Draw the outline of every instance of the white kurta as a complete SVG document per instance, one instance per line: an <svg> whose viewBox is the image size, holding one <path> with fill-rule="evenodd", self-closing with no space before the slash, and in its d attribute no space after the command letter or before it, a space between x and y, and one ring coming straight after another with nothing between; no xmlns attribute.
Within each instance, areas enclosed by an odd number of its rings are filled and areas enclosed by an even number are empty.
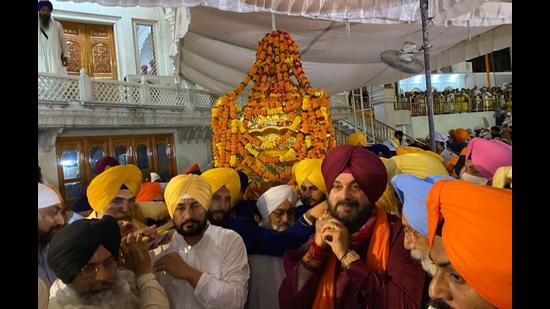
<svg viewBox="0 0 550 309"><path fill-rule="evenodd" d="M68 58L69 54L68 49L61 24L52 17L48 29L43 29L48 38L42 33L40 25L40 20L38 20L38 72L62 74L66 74L66 68L62 65L61 54Z"/></svg>
<svg viewBox="0 0 550 309"><path fill-rule="evenodd" d="M250 288L247 305L247 309L279 309L279 288L283 279L286 275L282 257L278 257L262 255L250 255Z"/></svg>
<svg viewBox="0 0 550 309"><path fill-rule="evenodd" d="M234 231L209 224L201 240L193 247L189 246L181 235L175 232L170 243L158 248L152 253L154 261L171 252L177 252L187 264L203 273L195 289L185 280L177 279L163 272L156 273L158 279L167 294L172 309L197 308L213 308L232 309L243 308L247 297L247 284L250 274L245 244L241 237Z"/></svg>

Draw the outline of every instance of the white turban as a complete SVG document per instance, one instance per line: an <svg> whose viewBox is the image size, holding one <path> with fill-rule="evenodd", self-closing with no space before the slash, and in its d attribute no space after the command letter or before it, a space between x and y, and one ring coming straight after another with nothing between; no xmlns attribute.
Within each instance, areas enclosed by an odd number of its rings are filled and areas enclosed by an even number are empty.
<svg viewBox="0 0 550 309"><path fill-rule="evenodd" d="M278 185L280 186L273 187L268 190L259 197L257 201L257 207L263 219L266 220L272 212L286 200L295 206L297 199L297 193L291 186L287 185Z"/></svg>
<svg viewBox="0 0 550 309"><path fill-rule="evenodd" d="M437 142L446 143L448 139L440 133L438 132L434 132L434 138L435 142ZM429 134L426 138L428 140L430 138Z"/></svg>
<svg viewBox="0 0 550 309"><path fill-rule="evenodd" d="M47 186L40 183L38 183L38 209L46 208L60 204L62 204L62 202L57 193L51 188Z"/></svg>

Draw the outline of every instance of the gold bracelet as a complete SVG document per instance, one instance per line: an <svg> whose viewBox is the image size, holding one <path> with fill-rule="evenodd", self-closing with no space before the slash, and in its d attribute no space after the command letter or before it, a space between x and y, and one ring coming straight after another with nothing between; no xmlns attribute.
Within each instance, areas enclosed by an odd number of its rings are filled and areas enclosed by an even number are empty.
<svg viewBox="0 0 550 309"><path fill-rule="evenodd" d="M357 252L353 250L349 250L340 260L342 268L346 270L349 269L352 263L360 259L361 258Z"/></svg>

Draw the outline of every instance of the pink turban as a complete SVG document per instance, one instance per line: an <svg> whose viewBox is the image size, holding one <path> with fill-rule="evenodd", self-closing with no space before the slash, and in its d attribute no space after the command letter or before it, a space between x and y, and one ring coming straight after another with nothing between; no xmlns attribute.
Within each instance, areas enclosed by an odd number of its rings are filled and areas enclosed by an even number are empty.
<svg viewBox="0 0 550 309"><path fill-rule="evenodd" d="M468 145L466 157L472 160L473 165L480 173L484 178L492 178L498 168L504 166L512 166L512 146L497 140L488 140L480 138L473 138Z"/></svg>

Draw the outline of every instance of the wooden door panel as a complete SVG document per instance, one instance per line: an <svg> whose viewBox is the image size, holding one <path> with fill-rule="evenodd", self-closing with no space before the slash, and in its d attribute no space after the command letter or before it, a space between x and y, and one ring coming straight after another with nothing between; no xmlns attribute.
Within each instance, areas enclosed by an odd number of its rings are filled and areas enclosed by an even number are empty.
<svg viewBox="0 0 550 309"><path fill-rule="evenodd" d="M104 25L86 25L86 33L88 40L89 51L88 52L90 75L96 78L113 79L117 79L116 57L112 26Z"/></svg>
<svg viewBox="0 0 550 309"><path fill-rule="evenodd" d="M117 159L121 165L134 164L133 155L133 149L132 142L131 138L111 138L111 156Z"/></svg>
<svg viewBox="0 0 550 309"><path fill-rule="evenodd" d="M85 163L84 168L86 179L89 182L96 175L95 166L96 164L102 157L109 156L109 140L105 138L100 139L88 139L84 140L84 145L83 158Z"/></svg>
<svg viewBox="0 0 550 309"><path fill-rule="evenodd" d="M59 20L63 27L65 37L69 51L68 60L67 73L71 75L80 75L80 69L84 67L85 68L87 67L86 58L86 51L87 49L86 44L85 29L85 25L80 23Z"/></svg>

